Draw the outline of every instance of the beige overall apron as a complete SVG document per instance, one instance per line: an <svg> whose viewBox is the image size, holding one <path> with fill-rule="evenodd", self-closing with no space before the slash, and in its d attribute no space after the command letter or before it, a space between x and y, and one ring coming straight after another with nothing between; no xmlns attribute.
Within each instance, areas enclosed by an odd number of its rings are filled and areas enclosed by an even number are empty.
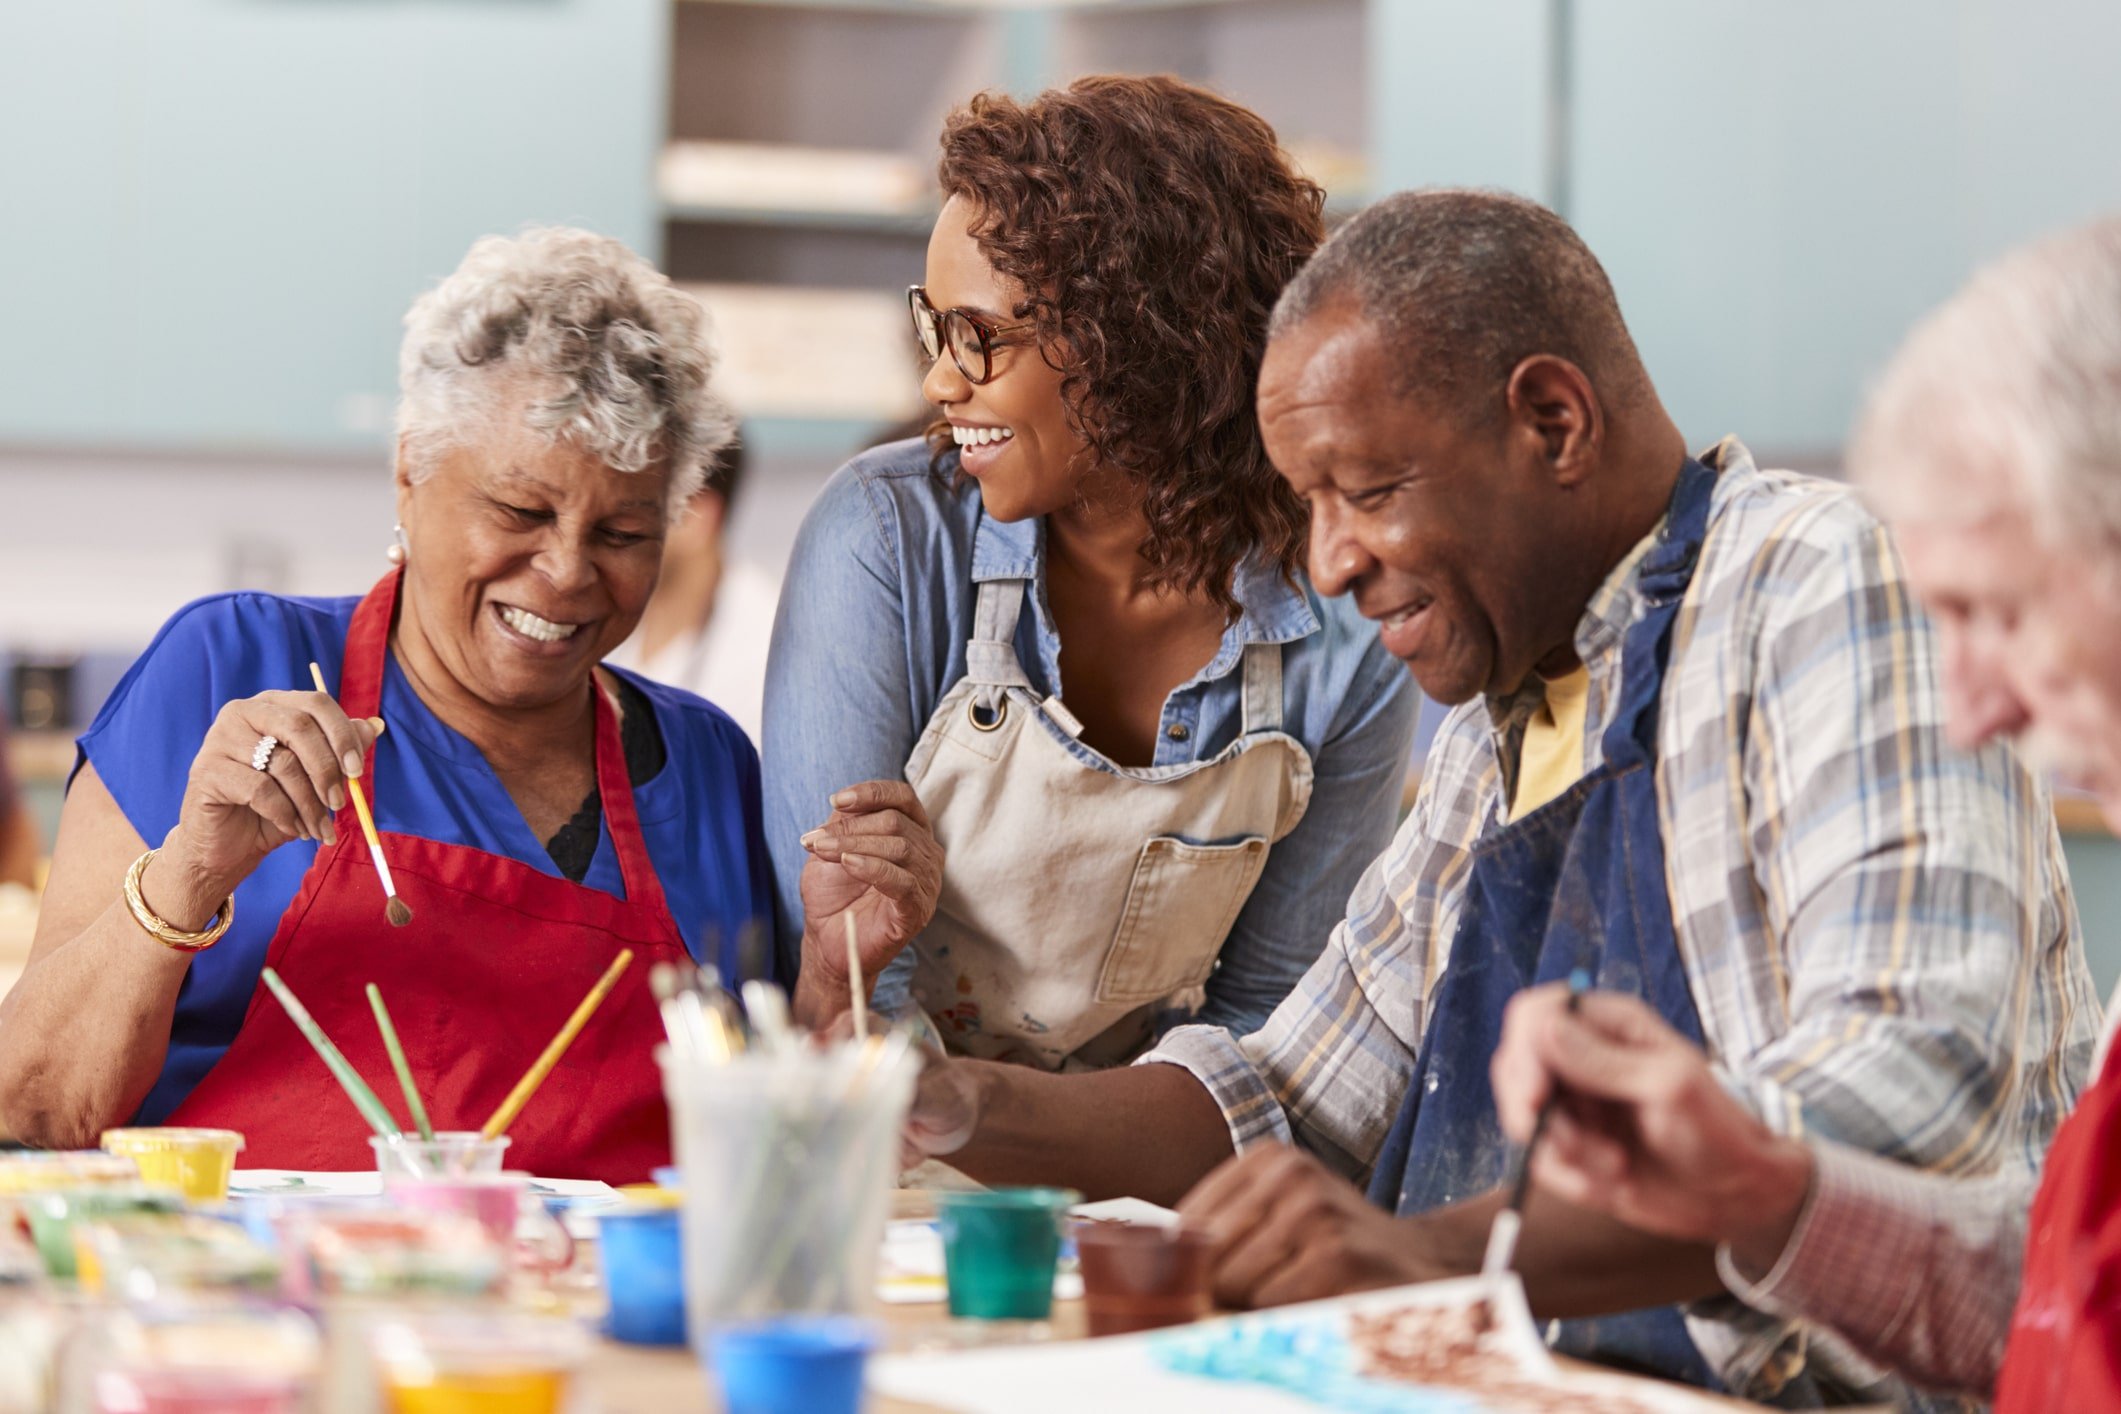
<svg viewBox="0 0 2121 1414"><path fill-rule="evenodd" d="M1057 697L1037 697L1016 655L1013 638L1030 581L1011 577L980 582L966 676L942 699L905 768L948 855L936 918L915 942L914 995L954 1051L1054 1068L1118 1064L1144 1049L1160 1010L1197 1008L1227 934L1262 873L1270 847L1296 826L1307 808L1313 781L1312 760L1301 742L1282 732L1281 646L1252 643L1244 647L1242 734L1212 760L1144 768L1120 767L1075 740L1083 728Z"/></svg>

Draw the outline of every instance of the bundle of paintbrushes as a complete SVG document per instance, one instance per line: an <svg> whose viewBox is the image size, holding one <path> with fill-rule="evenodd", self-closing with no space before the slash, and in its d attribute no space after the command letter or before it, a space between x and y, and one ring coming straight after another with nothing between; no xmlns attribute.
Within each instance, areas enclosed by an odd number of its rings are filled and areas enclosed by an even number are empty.
<svg viewBox="0 0 2121 1414"><path fill-rule="evenodd" d="M898 1163L900 1136L922 1061L910 1032L895 1030L837 1043L810 1041L791 1028L785 997L767 982L746 983L742 1012L710 973L659 969L652 981L671 1040L662 1063L686 1205L684 1231L688 1305L697 1338L717 1323L784 1313L856 1312L867 1308Z"/></svg>

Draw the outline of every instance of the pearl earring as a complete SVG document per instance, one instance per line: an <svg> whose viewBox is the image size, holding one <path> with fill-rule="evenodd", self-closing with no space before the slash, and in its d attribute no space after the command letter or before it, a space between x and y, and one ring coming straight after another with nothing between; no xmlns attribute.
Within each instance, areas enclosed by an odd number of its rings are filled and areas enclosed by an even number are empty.
<svg viewBox="0 0 2121 1414"><path fill-rule="evenodd" d="M406 560L409 546L401 523L393 526L393 542L387 548L385 554L387 561L394 565L403 565Z"/></svg>

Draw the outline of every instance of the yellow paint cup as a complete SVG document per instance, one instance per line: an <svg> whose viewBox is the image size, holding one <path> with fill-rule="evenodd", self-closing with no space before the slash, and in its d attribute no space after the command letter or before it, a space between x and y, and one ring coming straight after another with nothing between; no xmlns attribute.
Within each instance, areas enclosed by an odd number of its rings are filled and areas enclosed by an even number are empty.
<svg viewBox="0 0 2121 1414"><path fill-rule="evenodd" d="M683 1203L683 1195L681 1191L656 1184L628 1184L618 1188L617 1193L630 1207L661 1210L681 1210Z"/></svg>
<svg viewBox="0 0 2121 1414"><path fill-rule="evenodd" d="M134 1159L145 1182L178 1189L189 1201L218 1203L226 1199L237 1153L245 1146L243 1136L234 1130L174 1127L113 1129L100 1136L103 1150Z"/></svg>

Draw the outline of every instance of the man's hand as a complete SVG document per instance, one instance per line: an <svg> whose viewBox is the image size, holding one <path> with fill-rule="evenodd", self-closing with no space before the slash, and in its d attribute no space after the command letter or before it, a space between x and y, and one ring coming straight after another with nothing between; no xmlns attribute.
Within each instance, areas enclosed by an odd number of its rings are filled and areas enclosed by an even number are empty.
<svg viewBox="0 0 2121 1414"><path fill-rule="evenodd" d="M901 1167L909 1170L928 1159L953 1155L970 1141L979 1126L982 1097L972 1063L949 1057L930 1031L923 1038L924 1063L901 1138Z"/></svg>
<svg viewBox="0 0 2121 1414"><path fill-rule="evenodd" d="M1504 1131L1521 1144L1529 1136L1541 1106L1558 1091L1559 1097L1531 1163L1535 1183L1570 1203L1606 1214L1641 1231L1693 1242L1728 1243L1744 1268L1764 1274L1786 1246L1808 1192L1813 1164L1808 1148L1770 1131L1719 1084L1702 1052L1634 997L1608 992L1589 992L1571 1014L1566 987L1555 984L1528 990L1511 1001L1490 1075Z"/></svg>
<svg viewBox="0 0 2121 1414"><path fill-rule="evenodd" d="M1269 1306L1452 1275L1424 1252L1419 1226L1397 1220L1368 1201L1361 1191L1300 1150L1279 1146L1253 1149L1224 1162L1199 1183L1178 1206L1183 1218L1208 1230L1214 1245L1214 1296L1220 1305L1235 1308Z"/></svg>

